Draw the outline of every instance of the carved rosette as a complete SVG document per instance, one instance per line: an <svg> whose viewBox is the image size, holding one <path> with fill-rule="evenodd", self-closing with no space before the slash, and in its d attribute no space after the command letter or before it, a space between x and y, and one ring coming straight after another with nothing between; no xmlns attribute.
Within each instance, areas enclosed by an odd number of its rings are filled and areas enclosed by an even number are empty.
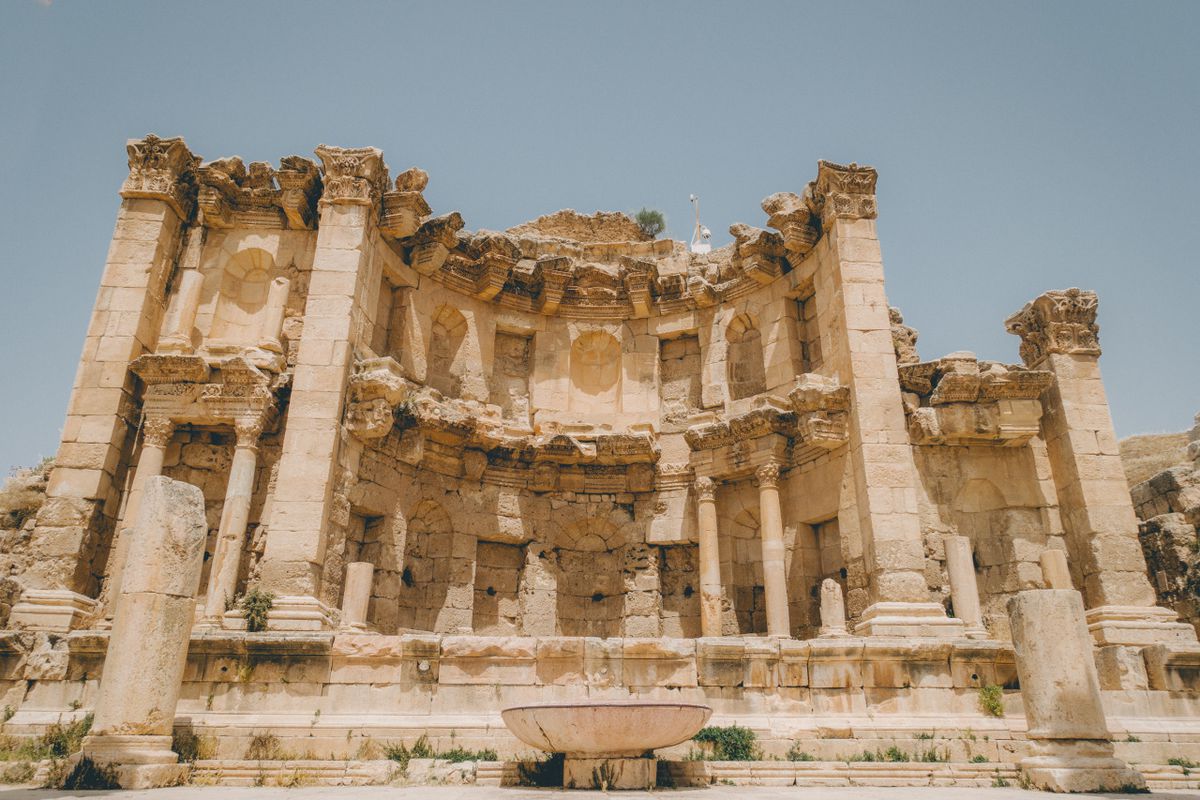
<svg viewBox="0 0 1200 800"><path fill-rule="evenodd" d="M696 497L698 502L716 502L717 483L711 477L700 477L695 481L694 486Z"/></svg>
<svg viewBox="0 0 1200 800"><path fill-rule="evenodd" d="M314 152L321 159L324 169L324 188L320 204L341 204L375 206L379 204L381 196L388 181L387 169L383 162L382 151L375 147L357 148L341 148L321 144Z"/></svg>
<svg viewBox="0 0 1200 800"><path fill-rule="evenodd" d="M873 168L852 163L845 166L822 160L818 164L818 177L811 187L812 203L819 213L823 228L828 229L835 219L852 220L877 218L876 197L877 172Z"/></svg>
<svg viewBox="0 0 1200 800"><path fill-rule="evenodd" d="M161 200L168 203L181 219L189 219L196 196L195 170L201 160L191 153L183 139L179 137L164 139L150 133L144 139L127 141L129 174L119 191L123 198L145 198Z"/></svg>
<svg viewBox="0 0 1200 800"><path fill-rule="evenodd" d="M166 448L175 430L175 423L168 416L147 416L142 425L143 433L143 443L145 447L152 447L160 449Z"/></svg>
<svg viewBox="0 0 1200 800"><path fill-rule="evenodd" d="M771 461L757 468L755 472L755 481L759 488L777 488L779 479L781 474L781 464L775 461Z"/></svg>
<svg viewBox="0 0 1200 800"><path fill-rule="evenodd" d="M1096 323L1098 299L1094 291L1072 288L1045 292L1005 321L1006 329L1021 338L1020 355L1027 366L1037 366L1050 354L1088 355L1098 357L1101 353L1098 337L1099 327Z"/></svg>

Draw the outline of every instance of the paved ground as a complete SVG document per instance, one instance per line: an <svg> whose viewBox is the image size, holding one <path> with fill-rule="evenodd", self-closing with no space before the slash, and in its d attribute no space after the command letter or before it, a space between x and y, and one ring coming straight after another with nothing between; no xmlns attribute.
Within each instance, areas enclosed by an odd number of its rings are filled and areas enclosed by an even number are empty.
<svg viewBox="0 0 1200 800"><path fill-rule="evenodd" d="M1054 795L1011 788L824 788L717 786L695 789L663 790L655 792L617 792L573 791L457 786L376 787L309 787L290 789L221 787L188 787L132 792L99 791L79 792L20 789L0 789L0 800L50 800L54 798L89 797L151 798L155 800L357 800L495 800L581 800L603 798L626 800L815 800L1013 800L1046 800ZM1168 791L1154 794L1154 798L1164 800L1200 800L1200 791ZM1131 795L1072 795L1073 798L1132 797Z"/></svg>

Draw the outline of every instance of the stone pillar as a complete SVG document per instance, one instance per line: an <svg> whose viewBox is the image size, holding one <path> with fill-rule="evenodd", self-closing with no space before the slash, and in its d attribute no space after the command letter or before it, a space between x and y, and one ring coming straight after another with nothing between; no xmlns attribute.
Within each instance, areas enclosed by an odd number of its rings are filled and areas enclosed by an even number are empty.
<svg viewBox="0 0 1200 800"><path fill-rule="evenodd" d="M827 578L822 581L820 589L820 624L819 636L824 638L835 637L843 637L849 635L846 624L846 612L842 589L839 583L832 579Z"/></svg>
<svg viewBox="0 0 1200 800"><path fill-rule="evenodd" d="M721 583L718 529L716 503L716 482L710 477L700 477L695 484L698 519L698 544L701 630L704 637L721 636L722 589Z"/></svg>
<svg viewBox="0 0 1200 800"><path fill-rule="evenodd" d="M330 627L330 609L319 596L331 515L335 507L335 483L349 454L343 452L342 429L343 408L353 363L353 350L365 329L368 311L360 306L360 298L373 297L382 275L381 261L375 258L378 210L386 173L381 152L374 148L345 149L321 145L316 152L324 164L325 176L309 291L295 369L287 424L278 471L272 516L261 566L262 588L277 595L269 617L272 629L325 629Z"/></svg>
<svg viewBox="0 0 1200 800"><path fill-rule="evenodd" d="M1039 557L1045 588L1050 589L1063 589L1070 590L1074 588L1067 563L1066 552L1056 549L1044 550Z"/></svg>
<svg viewBox="0 0 1200 800"><path fill-rule="evenodd" d="M236 421L236 445L228 480L217 537L211 564L205 604L205 624L219 627L223 616L236 591L257 469L258 445L263 426L261 418Z"/></svg>
<svg viewBox="0 0 1200 800"><path fill-rule="evenodd" d="M259 347L263 349L278 353L282 353L283 348L280 340L290 287L290 281L285 277L276 277L270 284L260 335Z"/></svg>
<svg viewBox="0 0 1200 800"><path fill-rule="evenodd" d="M112 514L117 509L124 479L122 466L129 456L131 433L136 429L136 379L128 370L129 362L155 346L163 314L165 282L179 255L182 228L190 216L195 197L194 170L198 162L180 138L164 139L152 135L127 143L129 174L121 189L122 201L74 383L57 455L29 547L40 556L21 577L27 591L12 611L12 622L39 629L64 631L91 617L100 567L92 562L117 523Z"/></svg>
<svg viewBox="0 0 1200 800"><path fill-rule="evenodd" d="M374 565L369 562L352 562L347 564L342 606L342 627L359 632L367 630L367 618L373 583Z"/></svg>
<svg viewBox="0 0 1200 800"><path fill-rule="evenodd" d="M771 462L758 468L755 475L759 489L761 549L768 635L786 637L791 635L789 615L782 516L778 485L781 466L776 462Z"/></svg>
<svg viewBox="0 0 1200 800"><path fill-rule="evenodd" d="M924 543L918 513L919 482L902 406L889 305L885 295L882 259L875 226L877 173L871 168L820 161L816 181L810 185L809 205L819 218L822 235L812 253L819 266L813 278L819 323L829 339L822 338L824 363L849 390L847 465L838 517L843 536L861 541L870 601L855 631L864 635L961 637L962 622L946 616L943 606L931 600L926 583Z"/></svg>
<svg viewBox="0 0 1200 800"><path fill-rule="evenodd" d="M968 638L979 639L988 638L988 633L983 624L977 581L970 540L967 536L949 535L943 538L948 573L955 616L963 621L965 628L965 633Z"/></svg>
<svg viewBox="0 0 1200 800"><path fill-rule="evenodd" d="M1056 380L1043 396L1042 433L1047 446L1070 556L1077 566L1087 607L1089 628L1099 644L1141 645L1162 642L1197 642L1193 627L1177 621L1176 612L1155 606L1156 595L1148 579L1145 561L1138 537L1138 523L1128 488L1098 363L1100 352L1096 319L1098 300L1095 292L1071 289L1044 293L1006 320L1006 330L1021 337L1020 355L1028 367L1052 371Z"/></svg>
<svg viewBox="0 0 1200 800"><path fill-rule="evenodd" d="M1023 772L1038 789L1060 792L1086 792L1117 791L1146 786L1142 776L1115 757L1101 699L1101 691L1093 656L1093 642L1086 623L1081 595L1073 590L1028 590L1017 593L1007 604L1030 743L1029 755L1019 763Z"/></svg>
<svg viewBox="0 0 1200 800"><path fill-rule="evenodd" d="M166 334L161 341L158 348L158 352L175 352L189 354L194 350L192 334L203 288L203 276L197 269L190 269L182 272L175 304L170 308L164 327ZM202 228L194 228L189 233L187 246L189 251L200 247L203 239ZM197 263L200 255L196 253Z"/></svg>
<svg viewBox="0 0 1200 800"><path fill-rule="evenodd" d="M148 480L162 474L165 452L175 428L174 421L164 417L150 417L143 422L143 443L133 482L129 490L120 530L116 538L105 589L107 599L104 616L106 626L111 623L123 575L131 530L137 519L141 495Z"/></svg>
<svg viewBox="0 0 1200 800"><path fill-rule="evenodd" d="M188 770L171 750L173 724L183 676L205 548L206 532L203 492L198 488L160 476L147 480L129 547L129 563L117 601L117 609L105 659L91 733L83 741L83 754L98 763L112 765L122 789L174 785Z"/></svg>

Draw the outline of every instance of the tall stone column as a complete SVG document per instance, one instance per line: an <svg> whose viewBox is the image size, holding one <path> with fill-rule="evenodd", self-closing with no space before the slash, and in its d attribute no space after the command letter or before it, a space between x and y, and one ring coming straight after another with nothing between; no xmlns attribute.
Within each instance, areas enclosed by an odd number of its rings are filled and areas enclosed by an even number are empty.
<svg viewBox="0 0 1200 800"><path fill-rule="evenodd" d="M192 268L182 272L176 302L170 310L164 324L166 334L160 342L158 352L175 352L189 354L193 352L192 332L199 307L203 285L203 276L198 269ZM204 237L202 228L196 227L189 231L187 239L187 248L189 260L198 265Z"/></svg>
<svg viewBox="0 0 1200 800"><path fill-rule="evenodd" d="M131 529L137 520L140 500L146 484L149 480L162 474L165 452L175 428L174 421L164 417L149 417L142 423L143 443L133 483L129 491L120 529L116 539L105 590L107 601L104 616L106 623L111 622L120 590L128 548Z"/></svg>
<svg viewBox="0 0 1200 800"><path fill-rule="evenodd" d="M722 589L721 584L719 542L716 503L716 482L710 477L700 477L695 484L698 519L698 545L700 588L700 610L702 636L713 637L721 635Z"/></svg>
<svg viewBox="0 0 1200 800"><path fill-rule="evenodd" d="M129 563L117 601L117 609L106 653L91 733L83 742L83 754L101 764L112 765L121 788L143 788L176 784L188 770L171 750L174 719L181 688L205 548L206 530L203 494L199 488L160 476L147 480L129 547Z"/></svg>
<svg viewBox="0 0 1200 800"><path fill-rule="evenodd" d="M967 637L978 639L987 638L988 634L983 622L977 581L970 540L967 536L943 536L947 570L955 616L963 621Z"/></svg>
<svg viewBox="0 0 1200 800"><path fill-rule="evenodd" d="M271 522L261 566L262 586L276 595L268 624L275 629L322 629L330 627L330 609L319 597L326 545L334 502L335 477L343 470L342 414L353 360L353 350L365 326L366 311L358 300L374 294L369 289L381 280L382 266L373 256L377 242L377 219L386 173L381 151L374 148L345 149L321 145L316 151L324 165L324 188L320 203L320 218L301 338L299 343L286 432L279 466Z"/></svg>
<svg viewBox="0 0 1200 800"><path fill-rule="evenodd" d="M810 185L808 203L820 220L822 235L813 251L820 264L813 278L818 319L829 340L822 357L850 393L846 472L838 519L843 535L861 539L871 604L864 610L855 632L868 635L961 637L962 621L947 617L941 604L931 601L926 583L924 546L918 513L918 479L903 411L880 248L876 232L875 169L854 165L844 166L821 161L816 181Z"/></svg>
<svg viewBox="0 0 1200 800"><path fill-rule="evenodd" d="M1096 321L1098 302L1095 292L1073 289L1045 292L1006 320L1006 330L1021 337L1020 355L1028 367L1051 370L1056 380L1043 397L1042 433L1046 443L1074 574L1078 574L1086 603L1088 627L1099 644L1140 645L1163 642L1196 642L1194 628L1178 621L1174 611L1155 606L1156 595L1148 579L1137 532L1138 524L1127 485L1098 362L1100 351Z"/></svg>
<svg viewBox="0 0 1200 800"><path fill-rule="evenodd" d="M1028 590L1017 593L1008 603L1014 649L1030 744L1029 754L1019 762L1023 772L1038 789L1060 792L1123 791L1125 787L1144 787L1144 778L1115 757L1107 725L1093 652L1093 644L1085 621L1081 596L1073 590Z"/></svg>
<svg viewBox="0 0 1200 800"><path fill-rule="evenodd" d="M130 172L121 189L122 202L72 390L68 412L44 504L37 517L30 548L40 556L21 577L27 589L12 613L12 622L36 629L64 631L91 617L97 588L95 559L116 523L111 510L118 508L125 464L131 448L130 434L136 429L136 379L128 370L129 362L155 346L163 313L165 284L179 253L183 226L191 217L195 196L194 170L198 162L181 138L162 139L152 135L126 144Z"/></svg>
<svg viewBox="0 0 1200 800"><path fill-rule="evenodd" d="M768 636L791 636L788 602L782 516L778 485L781 468L779 462L771 462L757 468L755 475L759 490L761 547Z"/></svg>
<svg viewBox="0 0 1200 800"><path fill-rule="evenodd" d="M258 446L263 424L262 418L236 421L236 445L228 480L214 553L211 564L205 604L205 624L220 626L222 617L235 593L241 561L257 469Z"/></svg>
<svg viewBox="0 0 1200 800"><path fill-rule="evenodd" d="M282 352L281 336L287 301L290 289L290 281L284 277L276 277L270 284L260 335L259 347L274 352Z"/></svg>

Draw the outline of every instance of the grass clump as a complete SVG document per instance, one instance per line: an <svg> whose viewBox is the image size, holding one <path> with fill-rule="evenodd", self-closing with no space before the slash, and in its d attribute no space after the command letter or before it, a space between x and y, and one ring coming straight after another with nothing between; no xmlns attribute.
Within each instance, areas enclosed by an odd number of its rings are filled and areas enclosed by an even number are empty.
<svg viewBox="0 0 1200 800"><path fill-rule="evenodd" d="M285 750L282 746L278 737L271 733L252 735L244 756L245 760L262 761L283 761L295 759L295 754Z"/></svg>
<svg viewBox="0 0 1200 800"><path fill-rule="evenodd" d="M259 632L267 630L269 613L274 601L274 594L254 587L244 594L237 603L246 622L248 632Z"/></svg>
<svg viewBox="0 0 1200 800"><path fill-rule="evenodd" d="M498 760L497 752L493 749L488 748L475 751L465 749L461 747L455 747L450 750L438 753L435 757L439 759L448 761L452 763L457 763L473 761L494 761Z"/></svg>
<svg viewBox="0 0 1200 800"><path fill-rule="evenodd" d="M816 760L813 755L801 749L799 742L794 742L786 753L786 760L793 762L811 762Z"/></svg>
<svg viewBox="0 0 1200 800"><path fill-rule="evenodd" d="M756 735L751 729L733 725L731 726L711 726L703 728L693 737L693 741L703 744L700 760L733 761L748 761L757 760L760 756L760 750L756 743Z"/></svg>
<svg viewBox="0 0 1200 800"><path fill-rule="evenodd" d="M978 694L979 704L982 711L986 714L996 717L1004 717L1003 698L1003 688L995 684L988 684L979 687Z"/></svg>
<svg viewBox="0 0 1200 800"><path fill-rule="evenodd" d="M989 759L985 755L981 754L975 754L970 760L971 763L988 763Z"/></svg>
<svg viewBox="0 0 1200 800"><path fill-rule="evenodd" d="M1183 770L1183 774L1186 776L1190 775L1191 770L1197 768L1200 764L1197 763L1187 758L1178 757L1174 757L1167 760L1168 765L1177 766Z"/></svg>
<svg viewBox="0 0 1200 800"><path fill-rule="evenodd" d="M177 753L181 762L192 763L198 760L205 760L214 758L217 750L217 742L215 737L196 734L192 726L175 730L172 737L172 750Z"/></svg>

